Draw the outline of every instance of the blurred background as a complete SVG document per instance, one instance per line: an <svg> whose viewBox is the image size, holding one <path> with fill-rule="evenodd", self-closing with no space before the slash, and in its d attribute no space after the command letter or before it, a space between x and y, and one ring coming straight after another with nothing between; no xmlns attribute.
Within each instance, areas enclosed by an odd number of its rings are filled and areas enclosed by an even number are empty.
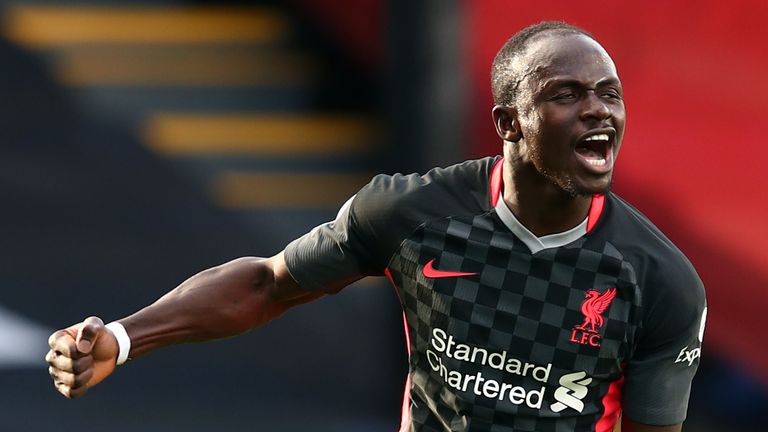
<svg viewBox="0 0 768 432"><path fill-rule="evenodd" d="M141 308L196 272L243 255L269 256L314 226L333 217L337 208L375 173L410 172L500 152L490 115L489 65L498 48L517 30L544 19L563 19L593 32L613 56L623 81L629 121L614 188L643 211L692 259L708 289L709 317L700 372L695 380L686 431L762 431L768 416L768 315L762 311L768 300L768 234L765 172L768 156L763 136L764 101L768 99L767 6L764 1L590 2L555 1L526 3L497 0L264 0L255 2L189 1L58 1L0 1L0 222L0 431L236 431L396 431L406 367L400 308L392 288L379 280L361 281L357 287L291 311L267 327L232 340L170 348L129 364L81 400L69 401L55 393L43 361L48 333L96 313L108 322Z"/></svg>

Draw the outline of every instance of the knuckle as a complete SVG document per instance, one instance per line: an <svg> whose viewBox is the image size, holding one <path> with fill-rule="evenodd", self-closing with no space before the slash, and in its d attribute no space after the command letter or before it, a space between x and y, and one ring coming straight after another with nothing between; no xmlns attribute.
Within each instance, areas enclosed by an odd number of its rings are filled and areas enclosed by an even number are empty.
<svg viewBox="0 0 768 432"><path fill-rule="evenodd" d="M50 335L48 341L50 348L54 349L56 346L61 337L65 335L67 333L63 330L58 330Z"/></svg>
<svg viewBox="0 0 768 432"><path fill-rule="evenodd" d="M68 372L72 371L73 367L73 361L66 357L60 356L52 364L55 368L61 371Z"/></svg>
<svg viewBox="0 0 768 432"><path fill-rule="evenodd" d="M71 336L67 335L67 337L63 337L57 338L51 348L54 352L54 355L59 356L71 357L72 353L76 351L75 347L74 340Z"/></svg>
<svg viewBox="0 0 768 432"><path fill-rule="evenodd" d="M57 374L57 381L68 386L71 386L75 384L75 377L73 374L65 372L61 372Z"/></svg>

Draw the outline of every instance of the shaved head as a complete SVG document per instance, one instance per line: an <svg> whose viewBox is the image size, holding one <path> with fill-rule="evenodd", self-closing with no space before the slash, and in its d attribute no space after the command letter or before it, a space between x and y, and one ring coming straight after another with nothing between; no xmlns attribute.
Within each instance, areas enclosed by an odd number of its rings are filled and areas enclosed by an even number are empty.
<svg viewBox="0 0 768 432"><path fill-rule="evenodd" d="M554 21L546 21L525 28L512 36L498 52L493 62L491 70L491 84L494 102L497 105L514 106L518 95L519 85L525 77L524 71L528 68L520 63L526 61L522 59L530 43L544 36L557 35L583 35L595 40L591 34L582 29L564 22Z"/></svg>

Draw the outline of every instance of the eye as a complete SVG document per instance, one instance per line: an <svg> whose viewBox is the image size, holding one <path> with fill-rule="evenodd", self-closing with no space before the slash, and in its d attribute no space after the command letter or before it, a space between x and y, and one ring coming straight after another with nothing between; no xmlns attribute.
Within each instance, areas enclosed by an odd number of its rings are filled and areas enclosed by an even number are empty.
<svg viewBox="0 0 768 432"><path fill-rule="evenodd" d="M616 90L614 89L608 89L602 93L602 96L607 98L621 100L622 98L621 94Z"/></svg>
<svg viewBox="0 0 768 432"><path fill-rule="evenodd" d="M565 91L558 93L552 97L552 100L557 101L567 101L575 99L577 96L575 92L571 91Z"/></svg>

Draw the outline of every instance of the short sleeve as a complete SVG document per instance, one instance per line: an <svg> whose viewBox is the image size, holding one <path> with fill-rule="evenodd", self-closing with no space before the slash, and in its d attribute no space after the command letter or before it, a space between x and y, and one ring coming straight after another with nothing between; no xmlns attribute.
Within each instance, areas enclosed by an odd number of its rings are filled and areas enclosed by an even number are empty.
<svg viewBox="0 0 768 432"><path fill-rule="evenodd" d="M685 421L692 380L699 365L707 309L703 284L688 261L683 258L672 263L666 262L658 265L658 270L649 275L645 282L648 286L644 300L643 324L637 345L626 364L622 404L624 415L636 422L652 425L671 425Z"/></svg>
<svg viewBox="0 0 768 432"><path fill-rule="evenodd" d="M342 206L334 220L320 225L288 245L285 250L285 257L289 272L301 287L307 290L331 292L340 289L337 285L364 277L382 275L390 257L403 238L419 224L423 215L419 214L418 206L411 205L417 198L414 193L426 183L419 175L378 175Z"/></svg>
<svg viewBox="0 0 768 432"><path fill-rule="evenodd" d="M352 204L357 196L353 196L342 206L334 220L320 225L301 237L290 243L285 249L285 258L288 269L292 276L303 289L314 291L328 291L328 287L335 286L335 282L355 279L374 274L365 246L351 212Z"/></svg>

